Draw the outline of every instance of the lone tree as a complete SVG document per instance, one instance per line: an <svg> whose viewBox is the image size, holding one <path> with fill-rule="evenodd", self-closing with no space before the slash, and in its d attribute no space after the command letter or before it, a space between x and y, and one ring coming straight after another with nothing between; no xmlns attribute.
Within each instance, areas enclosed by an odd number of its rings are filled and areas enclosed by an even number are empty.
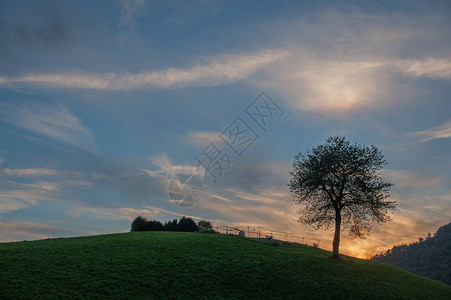
<svg viewBox="0 0 451 300"><path fill-rule="evenodd" d="M347 229L352 237L362 238L369 233L373 224L386 222L390 220L387 212L396 208L396 202L385 200L389 195L389 190L392 184L384 181L379 177L380 171L386 162L382 153L374 146L351 145L345 137L329 137L324 145L317 146L303 154L296 155L293 164L293 170L290 174L291 178L288 185L294 201L300 208L299 212L300 216L299 220L302 224L311 225L316 229L329 228L335 224L335 232L333 242L333 258L339 258L339 252L340 232L342 228Z"/></svg>

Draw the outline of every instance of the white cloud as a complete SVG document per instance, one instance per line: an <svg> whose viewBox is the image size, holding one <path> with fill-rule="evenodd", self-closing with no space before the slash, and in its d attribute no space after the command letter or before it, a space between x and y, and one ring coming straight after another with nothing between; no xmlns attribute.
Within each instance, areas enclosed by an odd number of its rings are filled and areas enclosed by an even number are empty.
<svg viewBox="0 0 451 300"><path fill-rule="evenodd" d="M266 189L262 190L258 193L250 193L246 191L234 188L229 188L225 191L232 193L236 197L243 200L254 202L264 205L281 206L286 206L287 202L291 204L291 199L288 190L284 188L274 189Z"/></svg>
<svg viewBox="0 0 451 300"><path fill-rule="evenodd" d="M197 146L204 147L208 146L211 142L220 140L219 136L221 132L200 131L192 131L187 134L187 135L185 139L187 142L193 145Z"/></svg>
<svg viewBox="0 0 451 300"><path fill-rule="evenodd" d="M221 196L216 194L210 193L208 195L213 198L218 199L222 201L224 201L228 203L232 203L234 202L226 197Z"/></svg>
<svg viewBox="0 0 451 300"><path fill-rule="evenodd" d="M5 212L14 211L37 205L37 200L55 201L59 200L54 196L49 194L45 188L41 189L30 186L25 186L26 190L4 190L0 189L0 213Z"/></svg>
<svg viewBox="0 0 451 300"><path fill-rule="evenodd" d="M179 165L173 164L169 158L166 154L155 155L150 157L153 164L160 169L156 171L151 171L143 170L150 175L154 175L159 174L162 176L174 176L180 173L197 174L199 173L199 168L195 166L191 165Z"/></svg>
<svg viewBox="0 0 451 300"><path fill-rule="evenodd" d="M58 186L60 184L58 184L51 182L39 182L36 184L20 183L14 182L10 182L8 181L7 183L26 188L28 189L41 190L49 192L55 192L59 191Z"/></svg>
<svg viewBox="0 0 451 300"><path fill-rule="evenodd" d="M46 105L31 104L26 106L7 106L0 114L2 120L20 128L69 144L79 148L95 152L97 147L92 133L89 128L83 125L79 119L63 106L59 105L54 106Z"/></svg>
<svg viewBox="0 0 451 300"><path fill-rule="evenodd" d="M54 169L40 168L36 168L14 169L10 169L6 168L0 170L0 174L3 174L8 176L25 177L40 176L38 177L45 176L58 176L63 177L74 176L78 177L82 174L78 172L72 172L62 171Z"/></svg>
<svg viewBox="0 0 451 300"><path fill-rule="evenodd" d="M124 73L120 74L116 73L90 74L78 73L37 74L14 78L0 77L0 83L7 84L25 82L40 85L65 88L98 89L105 90L122 90L152 88L160 88L164 89L197 86L214 86L227 84L245 79L263 67L281 58L285 55L284 51L265 50L251 55L229 55L212 59L210 63L201 65L197 65L190 68L180 69L171 68L160 71L151 71L135 74Z"/></svg>
<svg viewBox="0 0 451 300"><path fill-rule="evenodd" d="M402 60L397 63L400 68L404 70L404 75L411 77L427 77L433 79L451 79L451 59L429 58L421 60Z"/></svg>
<svg viewBox="0 0 451 300"><path fill-rule="evenodd" d="M44 200L53 201L58 200L58 198L49 194L45 191L23 190L0 190L0 197L2 197L2 199L17 199L32 204L36 204L36 200Z"/></svg>
<svg viewBox="0 0 451 300"><path fill-rule="evenodd" d="M425 142L437 139L451 138L451 121L448 121L443 124L439 126L431 128L426 130L410 133L411 136L415 136L421 138L420 142Z"/></svg>
<svg viewBox="0 0 451 300"><path fill-rule="evenodd" d="M6 198L2 198L1 202L0 203L0 213L15 211L26 208L32 205L32 204L27 202L14 199Z"/></svg>

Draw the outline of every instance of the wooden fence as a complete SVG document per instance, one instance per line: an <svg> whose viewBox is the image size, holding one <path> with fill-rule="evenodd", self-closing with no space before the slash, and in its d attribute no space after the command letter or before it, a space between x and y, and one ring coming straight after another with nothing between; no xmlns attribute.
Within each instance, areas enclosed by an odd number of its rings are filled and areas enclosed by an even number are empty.
<svg viewBox="0 0 451 300"><path fill-rule="evenodd" d="M277 231L261 227L238 226L228 225L222 226L217 226L213 228L219 233L226 234L239 235L248 237L253 238L265 238L283 241L315 246L319 247L320 243L320 239L298 236L288 232Z"/></svg>

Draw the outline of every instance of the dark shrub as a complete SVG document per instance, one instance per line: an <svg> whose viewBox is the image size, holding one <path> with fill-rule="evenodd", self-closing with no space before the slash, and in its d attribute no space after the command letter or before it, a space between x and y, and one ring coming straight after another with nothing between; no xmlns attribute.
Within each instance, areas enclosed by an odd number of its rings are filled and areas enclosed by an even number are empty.
<svg viewBox="0 0 451 300"><path fill-rule="evenodd" d="M164 230L169 231L177 231L178 227L178 224L177 219L172 220L174 221L169 221L164 224Z"/></svg>
<svg viewBox="0 0 451 300"><path fill-rule="evenodd" d="M197 225L194 220L190 218L186 218L184 215L180 220L177 225L177 231L188 232L193 232L197 231L198 228Z"/></svg>
<svg viewBox="0 0 451 300"><path fill-rule="evenodd" d="M131 227L131 231L144 231L147 224L147 220L146 219L141 217L142 216L138 216L132 223Z"/></svg>
<svg viewBox="0 0 451 300"><path fill-rule="evenodd" d="M152 220L150 220L145 224L144 229L146 231L165 231L164 226L161 222Z"/></svg>
<svg viewBox="0 0 451 300"><path fill-rule="evenodd" d="M207 233L216 232L213 229L212 225L209 221L203 220L202 220L198 222L198 227L197 231L200 232Z"/></svg>

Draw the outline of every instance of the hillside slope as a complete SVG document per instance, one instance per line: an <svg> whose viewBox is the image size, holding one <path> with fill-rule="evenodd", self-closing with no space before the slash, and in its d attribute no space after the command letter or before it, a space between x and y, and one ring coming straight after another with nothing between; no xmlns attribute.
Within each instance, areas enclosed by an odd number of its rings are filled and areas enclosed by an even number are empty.
<svg viewBox="0 0 451 300"><path fill-rule="evenodd" d="M429 238L422 242L409 245L404 245L395 246L382 255L377 256L372 260L379 262L390 264L418 275L441 281L451 285L451 222L447 225L443 226L438 229L434 236Z"/></svg>
<svg viewBox="0 0 451 300"><path fill-rule="evenodd" d="M341 261L331 260L329 252L305 246L293 245L281 245L277 242L263 241L233 236L170 232L134 232L121 234L0 244L0 299L26 299L47 297L66 298L166 298L293 298L383 299L450 299L451 287L441 283L420 277L388 265L346 257Z"/></svg>

